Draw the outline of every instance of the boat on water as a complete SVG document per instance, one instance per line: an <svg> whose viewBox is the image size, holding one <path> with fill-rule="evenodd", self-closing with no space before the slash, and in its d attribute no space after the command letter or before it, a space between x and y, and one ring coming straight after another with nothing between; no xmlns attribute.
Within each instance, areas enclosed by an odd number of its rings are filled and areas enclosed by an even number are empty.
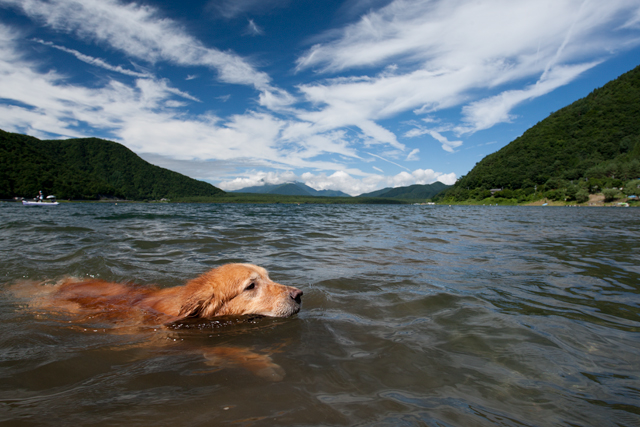
<svg viewBox="0 0 640 427"><path fill-rule="evenodd" d="M56 197L52 195L51 195L44 199L36 199L32 201L24 200L22 200L23 207L24 206L56 206L60 203L56 201Z"/></svg>

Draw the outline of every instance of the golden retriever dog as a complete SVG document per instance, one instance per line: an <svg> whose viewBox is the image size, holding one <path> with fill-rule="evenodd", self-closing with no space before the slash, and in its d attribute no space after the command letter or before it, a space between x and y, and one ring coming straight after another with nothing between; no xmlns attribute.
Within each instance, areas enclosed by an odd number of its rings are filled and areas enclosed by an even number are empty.
<svg viewBox="0 0 640 427"><path fill-rule="evenodd" d="M96 279L84 280L66 279L52 286L39 286L36 293L33 287L18 286L14 288L14 295L28 298L31 309L62 314L73 319L74 323L110 323L115 331L122 333L152 329L157 330L191 319L211 319L221 316L257 315L275 317L288 317L300 312L303 291L271 281L265 268L250 264L226 264L211 270L189 281L185 285L167 288L135 286ZM270 356L257 354L246 348L219 348L199 348L210 365L227 366L231 363L239 364L259 375L277 380L282 378L283 370L272 362Z"/></svg>
<svg viewBox="0 0 640 427"><path fill-rule="evenodd" d="M198 318L207 319L227 315L247 315L251 314L274 317L288 317L300 311L302 291L296 288L282 285L271 280L264 268L249 264L226 264L205 273L181 286L162 289L155 287L137 287L95 279L83 281L64 281L43 301L41 306L62 310L79 315L97 317L119 321L130 320L147 324L168 324L187 318Z"/></svg>

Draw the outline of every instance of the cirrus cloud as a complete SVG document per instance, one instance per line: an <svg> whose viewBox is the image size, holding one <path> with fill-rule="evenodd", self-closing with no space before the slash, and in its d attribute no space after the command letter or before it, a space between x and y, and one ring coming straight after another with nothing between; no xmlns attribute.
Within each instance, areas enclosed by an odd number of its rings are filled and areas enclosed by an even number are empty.
<svg viewBox="0 0 640 427"><path fill-rule="evenodd" d="M350 70L362 75L328 79L324 82L300 85L300 89L306 100L317 106L317 110L304 115L308 120L328 126L359 126L365 134L369 134L362 124L388 118L412 109L416 114L433 113L457 106L462 106L463 122L449 127L458 134L472 133L512 119L510 111L525 100L535 99L571 82L612 52L637 46L640 39L623 29L635 28L640 12L640 1L614 0L606 3L577 0L487 0L482 2L433 0L396 0L379 9L371 11L356 22L327 35L328 41L315 45L297 59L297 71L312 70L320 74L342 73ZM451 141L437 132L430 132L442 145L442 149L451 152L463 142ZM394 137L376 137L394 146ZM500 93L483 97L481 93L489 91ZM499 89L514 85L521 88Z"/></svg>
<svg viewBox="0 0 640 427"><path fill-rule="evenodd" d="M418 169L411 172L404 171L396 175L388 176L377 174L369 174L359 177L354 176L347 171L341 170L331 174L306 172L298 176L291 171L278 172L254 172L245 176L222 182L219 187L228 191L238 190L243 188L268 184L280 184L297 181L302 182L317 190L338 190L354 196L370 192L386 187L398 187L416 184L431 184L438 181L448 185L454 184L457 176L453 173L446 174L428 169Z"/></svg>
<svg viewBox="0 0 640 427"><path fill-rule="evenodd" d="M281 59L266 66L271 74L257 68L249 57L266 57L268 50L250 51L257 46L281 49L284 36L269 15L287 11L288 0L247 0L218 2L218 13L228 19L215 21L237 32L236 51L249 52L246 58L229 50L218 49L216 37L197 39L189 27L190 20L202 19L177 1L170 6L185 12L178 21L158 7L126 0L0 0L0 5L28 18L10 26L0 23L0 126L7 130L48 137L96 136L115 140L156 161L228 188L262 180L286 179L291 173L318 189L339 189L353 195L383 187L440 181L453 183L466 150L459 149L473 135L503 122L518 121L514 109L569 84L616 53L639 46L640 0L612 0L605 3L580 0L451 0L352 0L339 9L346 14L332 22L351 22L313 37L317 42L295 60L295 78ZM268 10L260 22L269 25L269 36L247 44L244 21L254 36L263 30L250 15ZM369 11L359 19L349 12L365 8ZM445 166L449 171L435 172L429 163ZM45 46L60 52L31 55L45 51ZM319 18L314 29L331 21ZM25 25L25 34L17 34L18 25ZM280 57L295 58L295 50ZM134 63L131 69L115 64ZM279 44L268 44L272 34ZM210 72L216 81L203 79ZM407 122L415 127L407 132Z"/></svg>
<svg viewBox="0 0 640 427"><path fill-rule="evenodd" d="M262 90L270 88L270 78L266 73L258 71L246 60L237 55L206 46L183 30L179 25L169 19L164 19L156 8L133 3L125 4L115 0L0 0L0 4L18 8L29 17L33 18L58 31L73 33L82 38L92 40L118 50L128 56L152 63L165 61L184 66L204 66L216 70L221 81L235 84L250 85Z"/></svg>

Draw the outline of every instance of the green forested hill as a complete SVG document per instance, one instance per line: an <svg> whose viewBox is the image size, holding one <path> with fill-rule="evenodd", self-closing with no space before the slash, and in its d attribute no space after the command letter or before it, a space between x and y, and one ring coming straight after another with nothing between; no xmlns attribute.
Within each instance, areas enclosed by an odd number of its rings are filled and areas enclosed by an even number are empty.
<svg viewBox="0 0 640 427"><path fill-rule="evenodd" d="M450 187L441 182L437 181L433 183L424 185L416 184L404 187L391 188L387 188L369 193L363 194L357 197L376 197L398 199L416 200L417 199L429 199L433 197L437 194Z"/></svg>
<svg viewBox="0 0 640 427"><path fill-rule="evenodd" d="M640 177L640 70L639 66L591 93L587 96L554 113L528 130L521 136L500 150L487 156L440 198L463 200L470 198L482 198L484 192L490 189L500 188L523 191L569 189L569 184L576 185L580 180L599 183L600 188L614 185L614 179L623 182Z"/></svg>
<svg viewBox="0 0 640 427"><path fill-rule="evenodd" d="M124 146L115 142L94 138L62 140L40 140L36 138L19 134L10 133L0 130L0 198L24 197L29 198L34 197L40 189L46 194L53 194L62 199L96 199L100 197L115 197L136 200L181 197L214 196L225 193L212 185L148 163Z"/></svg>

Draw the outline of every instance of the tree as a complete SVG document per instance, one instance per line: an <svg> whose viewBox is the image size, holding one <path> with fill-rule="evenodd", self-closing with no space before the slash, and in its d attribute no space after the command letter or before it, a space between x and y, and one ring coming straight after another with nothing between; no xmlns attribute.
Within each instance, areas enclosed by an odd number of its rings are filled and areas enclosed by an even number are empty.
<svg viewBox="0 0 640 427"><path fill-rule="evenodd" d="M137 200L182 197L214 196L224 194L224 192L210 184L150 164L122 145L114 142L93 138L62 140L41 140L28 136L0 131L0 198L11 198L15 196L33 197L40 191L67 199L97 199L101 197L116 197Z"/></svg>
<svg viewBox="0 0 640 427"><path fill-rule="evenodd" d="M567 187L567 182L585 178L602 180L621 179L626 180L640 178L640 65L585 97L550 115L500 150L485 157L474 168L443 195L442 199L457 193L457 189L502 188L516 189L538 186L538 191L545 191L540 187L548 182L547 189L559 190Z"/></svg>
<svg viewBox="0 0 640 427"><path fill-rule="evenodd" d="M609 188L602 191L605 197L604 201L606 202L610 202L614 200L619 197L620 194L618 189Z"/></svg>
<svg viewBox="0 0 640 427"><path fill-rule="evenodd" d="M584 203L588 201L589 199L589 192L585 189L581 189L576 192L575 197L575 198L578 203Z"/></svg>

